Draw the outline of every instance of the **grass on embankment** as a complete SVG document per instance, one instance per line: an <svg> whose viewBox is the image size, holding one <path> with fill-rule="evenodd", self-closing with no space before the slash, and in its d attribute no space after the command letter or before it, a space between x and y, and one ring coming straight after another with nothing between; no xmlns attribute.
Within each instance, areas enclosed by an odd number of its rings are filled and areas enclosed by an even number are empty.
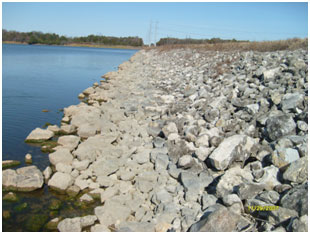
<svg viewBox="0 0 310 234"><path fill-rule="evenodd" d="M230 42L226 43L204 44L189 44L169 45L165 45L156 47L160 51L166 51L179 48L187 48L203 50L212 51L253 51L266 52L284 50L289 50L304 49L308 50L308 38L303 39L297 38L292 39L273 41L251 42ZM154 49L155 47L151 47L150 49Z"/></svg>
<svg viewBox="0 0 310 234"><path fill-rule="evenodd" d="M69 44L60 45L52 44L52 46L60 46L77 47L83 47L100 48L105 48L122 49L133 49L138 50L143 48L141 47L130 46L122 45L110 45L98 44L94 44L72 43L67 43ZM24 43L12 41L4 41L1 43L6 44L19 44L28 45L28 43ZM34 45L48 45L46 44L31 44Z"/></svg>

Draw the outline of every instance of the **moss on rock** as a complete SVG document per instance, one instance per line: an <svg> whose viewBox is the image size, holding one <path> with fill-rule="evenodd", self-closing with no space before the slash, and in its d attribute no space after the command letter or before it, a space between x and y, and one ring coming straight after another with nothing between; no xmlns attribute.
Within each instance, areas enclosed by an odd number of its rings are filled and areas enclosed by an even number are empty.
<svg viewBox="0 0 310 234"><path fill-rule="evenodd" d="M25 226L27 230L35 232L40 231L40 229L44 226L48 219L48 216L46 215L40 214L36 214L29 217L28 218Z"/></svg>
<svg viewBox="0 0 310 234"><path fill-rule="evenodd" d="M18 212L19 212L27 208L28 206L29 205L25 202L23 203L22 203L14 207L14 210Z"/></svg>
<svg viewBox="0 0 310 234"><path fill-rule="evenodd" d="M61 208L62 204L63 203L59 200L55 199L53 199L50 204L49 207L50 210L59 210Z"/></svg>
<svg viewBox="0 0 310 234"><path fill-rule="evenodd" d="M3 218L5 219L9 219L11 216L11 214L9 210L3 210L2 214L3 212Z"/></svg>
<svg viewBox="0 0 310 234"><path fill-rule="evenodd" d="M17 202L18 200L18 198L16 194L12 192L10 192L6 194L3 198L3 200L11 202Z"/></svg>
<svg viewBox="0 0 310 234"><path fill-rule="evenodd" d="M6 161L2 161L2 169L4 169L20 165L21 162L16 160L4 160Z"/></svg>

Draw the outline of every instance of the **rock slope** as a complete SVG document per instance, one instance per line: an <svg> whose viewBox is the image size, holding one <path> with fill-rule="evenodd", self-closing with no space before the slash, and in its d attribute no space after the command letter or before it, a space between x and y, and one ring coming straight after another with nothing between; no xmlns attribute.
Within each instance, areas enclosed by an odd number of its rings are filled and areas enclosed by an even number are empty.
<svg viewBox="0 0 310 234"><path fill-rule="evenodd" d="M255 52L212 52L187 49L177 49L163 52L155 50L139 51L128 61L120 65L118 71L106 73L105 80L86 89L78 96L85 99L78 105L70 106L64 109L64 116L60 128L67 136L59 137L56 151L49 156L53 171L49 168L43 173L49 186L61 192L77 195L84 202L99 198L102 204L94 209L94 215L64 219L58 225L59 231L81 231L87 226L92 231L307 231L308 196L308 68L307 51L300 50L259 53Z"/></svg>

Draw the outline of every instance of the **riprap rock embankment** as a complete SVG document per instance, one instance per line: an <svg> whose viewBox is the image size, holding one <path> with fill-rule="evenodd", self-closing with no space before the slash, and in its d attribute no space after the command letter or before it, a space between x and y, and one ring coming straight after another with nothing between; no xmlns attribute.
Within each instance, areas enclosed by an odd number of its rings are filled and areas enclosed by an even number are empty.
<svg viewBox="0 0 310 234"><path fill-rule="evenodd" d="M60 127L49 127L48 131L68 134L58 138L58 145L49 156L52 167L44 170L45 181L51 188L74 195L83 202L90 202L94 199L100 199L102 205L95 208L93 215L63 219L58 225L59 231L80 231L89 226L91 231L271 231L307 231L308 208L308 124L308 68L307 51L251 52L201 52L190 49L177 49L164 52L154 50L140 51L127 62L120 65L119 70L105 75L106 80L87 88L79 97L85 99L81 104L64 108L64 117Z"/></svg>

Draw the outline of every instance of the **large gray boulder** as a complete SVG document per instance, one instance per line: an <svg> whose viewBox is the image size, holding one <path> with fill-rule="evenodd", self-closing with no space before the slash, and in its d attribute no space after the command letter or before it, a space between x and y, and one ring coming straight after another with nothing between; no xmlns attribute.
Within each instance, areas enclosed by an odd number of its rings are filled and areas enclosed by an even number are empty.
<svg viewBox="0 0 310 234"><path fill-rule="evenodd" d="M268 118L266 122L266 131L269 138L273 141L278 139L284 136L292 134L294 135L296 127L296 124L292 117L288 115L281 115L279 116L273 116Z"/></svg>
<svg viewBox="0 0 310 234"><path fill-rule="evenodd" d="M253 179L253 178L252 174L250 170L246 168L242 169L239 165L236 165L236 166L229 169L221 176L216 188L216 192L219 198L220 197L224 197L225 195L233 193L237 187L245 183L252 183Z"/></svg>
<svg viewBox="0 0 310 234"><path fill-rule="evenodd" d="M35 190L40 188L43 186L44 180L42 172L35 166L30 166L26 167L23 167L16 170L9 169L2 171L2 184L4 188L12 190L22 191L27 192Z"/></svg>
<svg viewBox="0 0 310 234"><path fill-rule="evenodd" d="M288 93L284 95L280 104L281 104L282 111L283 110L293 110L295 109L302 104L303 100L303 95L299 93Z"/></svg>
<svg viewBox="0 0 310 234"><path fill-rule="evenodd" d="M246 140L246 136L244 135L234 135L223 140L223 142L213 151L209 157L209 159L212 165L218 170L225 170L231 163L234 159L236 155L241 154L242 154L242 147Z"/></svg>
<svg viewBox="0 0 310 234"><path fill-rule="evenodd" d="M235 231L238 219L238 216L230 211L225 207L221 205L217 204L208 208L204 214L199 221L191 226L189 231L192 232L231 232Z"/></svg>
<svg viewBox="0 0 310 234"><path fill-rule="evenodd" d="M279 168L278 168L273 165L269 165L271 166L265 167L263 169L263 176L255 181L257 182L261 185L267 190L273 190L275 187L276 186L281 184L279 180L278 181L279 173Z"/></svg>
<svg viewBox="0 0 310 234"><path fill-rule="evenodd" d="M283 207L297 211L300 216L307 214L308 214L308 184L307 182L305 183L297 186L288 191L281 199L280 203Z"/></svg>
<svg viewBox="0 0 310 234"><path fill-rule="evenodd" d="M53 132L49 130L38 128L36 128L27 136L25 141L28 142L40 142L48 140L54 136L54 132Z"/></svg>
<svg viewBox="0 0 310 234"><path fill-rule="evenodd" d="M284 179L293 182L298 183L302 183L308 179L308 159L307 157L303 157L291 163L284 173L283 176Z"/></svg>
<svg viewBox="0 0 310 234"><path fill-rule="evenodd" d="M272 155L272 163L279 168L285 167L286 166L295 161L299 159L299 154L297 150L292 148L279 148L273 152Z"/></svg>

